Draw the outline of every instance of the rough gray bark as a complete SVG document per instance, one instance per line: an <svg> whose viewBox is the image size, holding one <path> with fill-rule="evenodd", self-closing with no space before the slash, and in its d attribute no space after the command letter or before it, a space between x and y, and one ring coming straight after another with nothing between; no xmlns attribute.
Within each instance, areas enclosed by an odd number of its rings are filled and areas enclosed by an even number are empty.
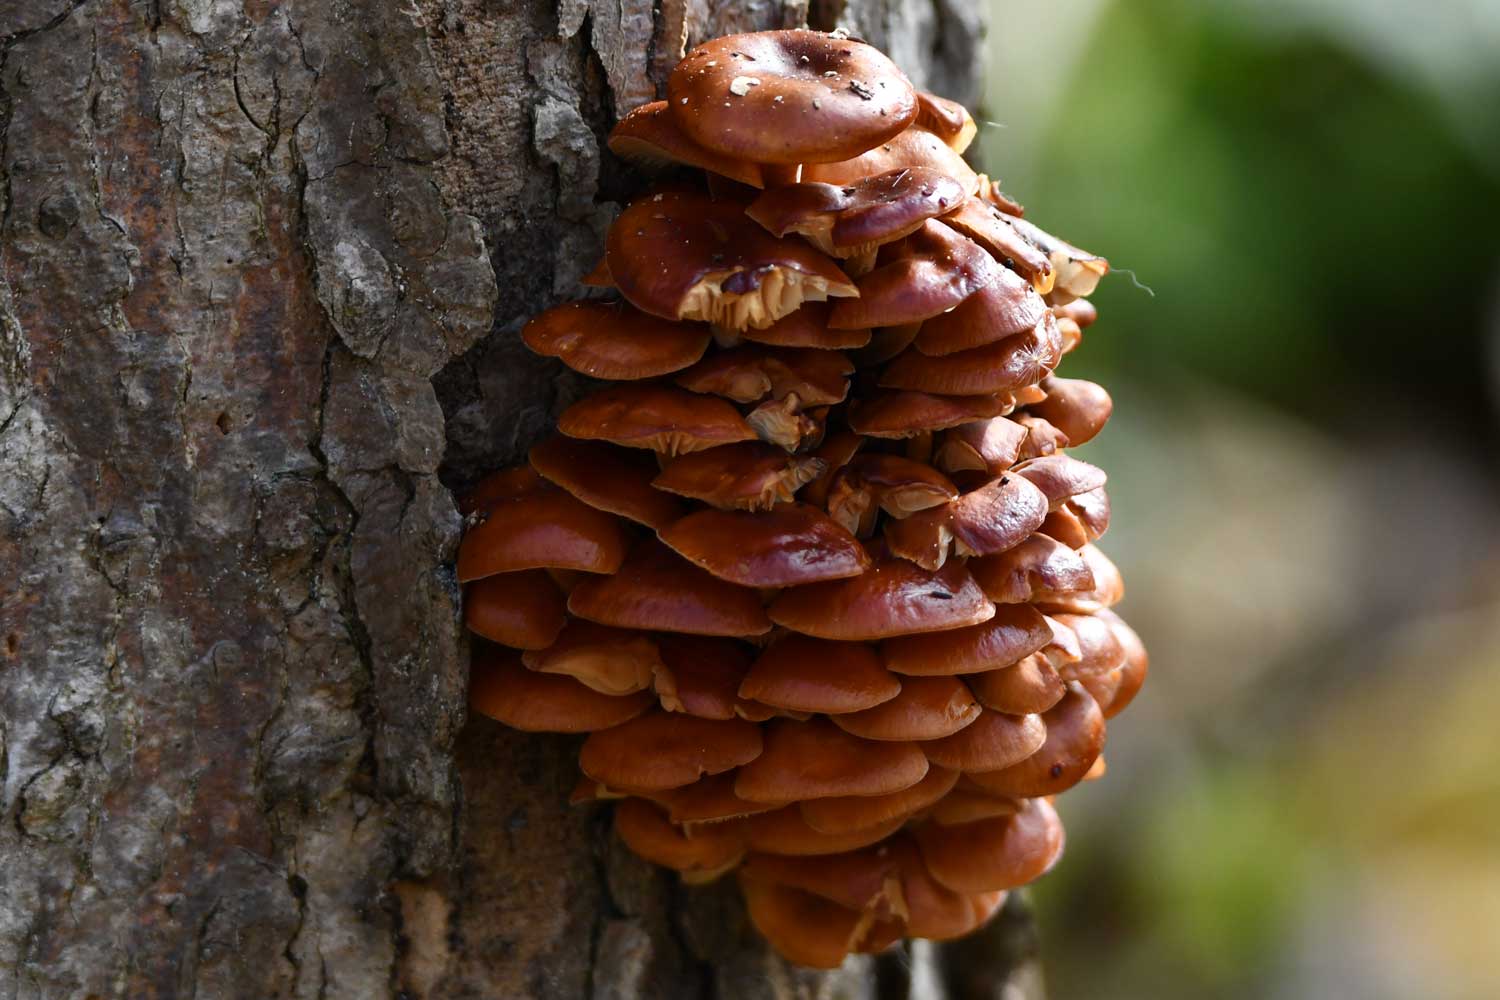
<svg viewBox="0 0 1500 1000"><path fill-rule="evenodd" d="M599 142L616 112L651 96L684 44L728 30L801 23L808 10L795 2L398 0L38 0L0 5L0 835L0 998L877 997L911 995L998 996L1009 961L976 986L962 980L989 960L881 959L826 976L792 972L755 945L728 889L688 892L611 846L598 816L565 808L576 746L464 720L466 653L450 564L460 525L447 489L517 457L578 387L520 349L515 333L522 317L574 291L624 188ZM818 3L815 23L839 22L892 49L909 71L958 97L972 97L977 20L959 1Z"/></svg>

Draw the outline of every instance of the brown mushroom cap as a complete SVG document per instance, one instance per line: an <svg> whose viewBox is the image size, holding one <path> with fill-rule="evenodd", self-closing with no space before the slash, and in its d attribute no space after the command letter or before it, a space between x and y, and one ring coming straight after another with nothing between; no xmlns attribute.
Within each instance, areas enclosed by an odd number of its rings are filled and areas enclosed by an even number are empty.
<svg viewBox="0 0 1500 1000"><path fill-rule="evenodd" d="M667 99L681 129L700 146L747 161L780 164L815 163L844 160L894 137L917 117L916 95L909 81L884 54L869 45L844 37L808 30L782 30L733 35L705 42L688 53L667 78Z"/></svg>
<svg viewBox="0 0 1500 1000"><path fill-rule="evenodd" d="M1011 666L966 677L966 682L976 698L988 709L1013 715L1025 715L1045 712L1058 702L1067 691L1066 683L1044 656L1034 654L1023 658Z"/></svg>
<svg viewBox="0 0 1500 1000"><path fill-rule="evenodd" d="M977 125L962 104L927 92L917 91L918 110L915 125L934 134L957 153L964 153L977 133Z"/></svg>
<svg viewBox="0 0 1500 1000"><path fill-rule="evenodd" d="M1060 506L1050 512L1042 528L1045 533L1075 549L1080 549L1101 537L1108 529L1111 514L1109 498L1103 487L1069 498Z"/></svg>
<svg viewBox="0 0 1500 1000"><path fill-rule="evenodd" d="M836 328L856 328L899 325L926 320L956 306L980 288L996 280L1003 267L976 244L936 220L929 220L905 239L882 249L879 266L858 281L858 297L837 303L830 314L830 325Z"/></svg>
<svg viewBox="0 0 1500 1000"><path fill-rule="evenodd" d="M851 795L885 795L911 787L921 780L928 770L927 760L915 744L902 742L869 742L850 735L823 718L802 721L786 719L770 722L766 732L764 753L739 770L735 786L735 795L752 801L783 802Z"/></svg>
<svg viewBox="0 0 1500 1000"><path fill-rule="evenodd" d="M969 781L994 794L1031 799L1060 793L1080 782L1103 750L1106 732L1104 717L1098 705L1078 683L1069 683L1066 695L1042 716L1047 738L1033 755L1003 770L967 775Z"/></svg>
<svg viewBox="0 0 1500 1000"><path fill-rule="evenodd" d="M1048 393L1045 400L1030 407L1031 412L1047 420L1065 434L1072 445L1076 446L1088 442L1102 429L1112 412L1112 399L1104 389L1093 382L1050 376L1042 382L1042 388Z"/></svg>
<svg viewBox="0 0 1500 1000"><path fill-rule="evenodd" d="M995 609L983 596L965 568L955 563L933 573L900 559L883 558L858 577L793 588L783 592L769 608L771 620L793 631L822 638L850 641L862 641L963 627L989 620Z"/></svg>
<svg viewBox="0 0 1500 1000"><path fill-rule="evenodd" d="M616 727L591 734L580 751L579 764L585 774L611 788L636 791L660 791L688 786L704 776L720 773L753 761L763 750L761 727L743 720L712 720L655 710Z"/></svg>
<svg viewBox="0 0 1500 1000"><path fill-rule="evenodd" d="M873 505L898 519L947 502L958 497L958 489L950 480L927 464L900 456L880 453L867 453L853 457L835 478L828 500L828 510L847 527L850 520L839 516L837 509L851 504L857 508ZM857 512L850 513L857 522Z"/></svg>
<svg viewBox="0 0 1500 1000"><path fill-rule="evenodd" d="M541 475L592 507L625 517L657 530L683 515L683 504L651 486L658 467L648 455L598 442L555 435L533 446L528 455L529 462Z"/></svg>
<svg viewBox="0 0 1500 1000"><path fill-rule="evenodd" d="M768 510L778 504L790 502L798 489L817 478L826 469L826 463L814 456L789 454L784 449L758 441L721 446L679 457L668 462L652 482L655 488L699 500L719 509Z"/></svg>
<svg viewBox="0 0 1500 1000"><path fill-rule="evenodd" d="M1012 391L1039 383L1061 360L1061 343L1051 313L1044 313L1041 321L1033 328L988 345L935 357L913 347L892 360L880 374L879 384L884 387L951 395L981 395Z"/></svg>
<svg viewBox="0 0 1500 1000"><path fill-rule="evenodd" d="M944 217L943 222L982 247L997 260L1004 261L1030 283L1038 293L1046 295L1053 289L1056 278L1053 262L1044 251L1037 248L1020 232L1015 224L1018 220L980 199L971 197L964 202L958 210Z"/></svg>
<svg viewBox="0 0 1500 1000"><path fill-rule="evenodd" d="M917 350L928 356L940 357L984 346L1033 329L1049 315L1045 302L1028 283L1009 270L1001 269L990 282L973 293L952 309L924 321L913 343Z"/></svg>
<svg viewBox="0 0 1500 1000"><path fill-rule="evenodd" d="M878 391L852 403L848 413L849 426L855 433L871 437L900 439L1007 414L1015 407L1014 399L1004 394L989 396L951 397L906 391Z"/></svg>
<svg viewBox="0 0 1500 1000"><path fill-rule="evenodd" d="M1096 613L1098 617L1106 622L1117 640L1126 652L1126 665L1122 668L1120 683L1110 704L1104 707L1106 719L1111 718L1123 711L1139 692L1145 681L1149 667L1149 658L1146 650L1136 631L1111 611L1106 610Z"/></svg>
<svg viewBox="0 0 1500 1000"><path fill-rule="evenodd" d="M651 686L655 672L661 663L657 642L643 632L612 628L579 619L570 619L552 644L541 650L529 650L522 654L522 661L528 669L549 674L565 674L603 694L622 695L645 690Z"/></svg>
<svg viewBox="0 0 1500 1000"><path fill-rule="evenodd" d="M903 894L908 910L905 926L906 935L937 941L945 941L965 936L986 924L1003 906L1007 897L1007 892L965 894L952 892L935 881L927 871L924 862L903 870Z"/></svg>
<svg viewBox="0 0 1500 1000"><path fill-rule="evenodd" d="M1024 208L1012 198L1001 190L999 181L981 173L979 177L979 184L974 196L995 207L1005 214L1016 217L1024 216Z"/></svg>
<svg viewBox="0 0 1500 1000"><path fill-rule="evenodd" d="M755 188L765 186L761 164L710 150L695 143L680 127L664 99L636 107L617 123L608 139L608 148L620 158L649 167L658 167L669 164L682 164L703 169Z"/></svg>
<svg viewBox="0 0 1500 1000"><path fill-rule="evenodd" d="M952 735L967 727L980 716L981 706L967 687L956 678L945 676L904 677L899 695L877 706L857 712L832 716L832 721L841 728L864 739L882 741L932 740Z"/></svg>
<svg viewBox="0 0 1500 1000"><path fill-rule="evenodd" d="M733 770L702 778L693 784L662 792L652 793L651 798L668 811L670 821L679 824L717 823L726 820L746 817L780 808L776 804L757 803L739 798L732 790L736 776Z"/></svg>
<svg viewBox="0 0 1500 1000"><path fill-rule="evenodd" d="M739 333L744 340L776 347L840 350L862 348L870 342L872 332L867 329L833 329L828 326L828 317L832 307L827 301L805 303L796 310L767 327L759 329L747 329Z"/></svg>
<svg viewBox="0 0 1500 1000"><path fill-rule="evenodd" d="M998 477L942 507L922 511L903 520L886 522L885 539L892 552L930 570L946 564L950 540L959 556L986 555L1002 552L1018 544L1043 525L1047 514L1047 501L1043 493L1024 478L1011 474Z"/></svg>
<svg viewBox="0 0 1500 1000"><path fill-rule="evenodd" d="M768 705L800 712L845 713L871 708L898 696L902 682L882 666L878 655L872 647L859 643L832 642L788 633L780 637L763 651L750 668L739 689L739 695Z"/></svg>
<svg viewBox="0 0 1500 1000"><path fill-rule="evenodd" d="M1052 291L1057 300L1064 302L1091 294L1096 288L1102 276L1108 272L1109 266L1105 259L1082 250L1042 230L1027 220L1020 218L1007 218L1014 230L1035 247L1047 255L1055 274L1055 281Z"/></svg>
<svg viewBox="0 0 1500 1000"><path fill-rule="evenodd" d="M583 580L569 595L570 613L603 624L626 628L666 630L691 634L739 637L763 634L771 627L756 591L720 580L678 556L654 540L637 547L614 575Z"/></svg>
<svg viewBox="0 0 1500 1000"><path fill-rule="evenodd" d="M823 512L804 504L785 504L764 512L700 510L659 531L661 540L685 558L722 579L748 587L786 587L858 576L872 564L856 538Z"/></svg>
<svg viewBox="0 0 1500 1000"><path fill-rule="evenodd" d="M518 465L496 471L487 475L468 491L459 497L457 504L460 513L466 516L487 511L498 502L548 490L547 483L528 465Z"/></svg>
<svg viewBox="0 0 1500 1000"><path fill-rule="evenodd" d="M1085 584L1080 581L1065 579L1057 581L1061 586L1053 587L1050 582L1040 582L1034 592L1034 600L1052 613L1061 612L1080 614L1095 613L1117 604L1124 596L1124 582L1118 568L1102 551L1090 543L1076 552L1057 542L1060 560L1062 551L1073 555L1088 568L1091 583Z"/></svg>
<svg viewBox="0 0 1500 1000"><path fill-rule="evenodd" d="M1015 421L1005 417L994 417L963 424L945 431L935 447L934 463L948 473L972 470L983 472L991 476L1000 476L1017 461L1027 436L1027 429Z"/></svg>
<svg viewBox="0 0 1500 1000"><path fill-rule="evenodd" d="M810 826L803 817L799 804L791 804L776 810L750 817L747 822L750 848L758 852L794 856L814 856L834 854L860 848L879 842L900 828L906 817L898 817L860 829L839 833L824 833Z"/></svg>
<svg viewBox="0 0 1500 1000"><path fill-rule="evenodd" d="M880 796L847 796L808 800L799 804L803 820L816 831L830 835L846 835L908 817L938 801L952 789L959 776L958 772L930 765L927 774L916 784L906 789Z"/></svg>
<svg viewBox="0 0 1500 1000"><path fill-rule="evenodd" d="M1015 421L1026 429L1026 436L1018 457L1023 460L1041 457L1054 454L1068 447L1071 443L1069 438L1059 429L1043 418L1024 413L1015 417Z"/></svg>
<svg viewBox="0 0 1500 1000"><path fill-rule="evenodd" d="M857 295L859 291L830 259L802 241L774 238L745 215L739 202L715 201L704 193L671 188L632 202L611 226L607 241L607 260L611 275L621 294L640 310L669 319L705 320L727 328L766 327L796 310L803 301Z"/></svg>
<svg viewBox="0 0 1500 1000"><path fill-rule="evenodd" d="M705 324L680 323L643 313L626 303L590 300L564 304L538 314L522 330L522 339L533 352L557 358L574 370L598 379L627 380L655 377L684 369L701 359L711 336Z"/></svg>
<svg viewBox="0 0 1500 1000"><path fill-rule="evenodd" d="M1006 667L1043 648L1052 640L1053 634L1045 617L1029 605L999 605L985 622L973 626L918 636L906 636L888 639L881 644L881 654L887 668L904 676L943 676L977 673Z"/></svg>
<svg viewBox="0 0 1500 1000"><path fill-rule="evenodd" d="M959 825L997 817L1010 816L1021 810L1021 800L995 795L977 787L965 775L960 784L925 814L930 821L947 826Z"/></svg>
<svg viewBox="0 0 1500 1000"><path fill-rule="evenodd" d="M1046 497L1051 509L1055 509L1071 498L1104 486L1107 478L1102 469L1066 455L1053 455L1026 461L1015 467L1014 472L1037 486Z"/></svg>
<svg viewBox="0 0 1500 1000"><path fill-rule="evenodd" d="M921 743L922 749L932 763L967 773L997 771L1025 760L1042 747L1046 737L1046 728L1041 717L1036 715L1012 716L985 709L973 723L950 736Z"/></svg>
<svg viewBox="0 0 1500 1000"><path fill-rule="evenodd" d="M1046 873L1061 855L1064 844L1063 828L1052 806L1045 799L1031 799L1015 815L952 826L926 823L915 829L914 834L930 873L941 884L956 892L980 892L1012 889L1026 884Z"/></svg>
<svg viewBox="0 0 1500 1000"><path fill-rule="evenodd" d="M760 934L775 950L789 961L808 968L821 969L836 969L862 937L867 920L863 915L806 891L741 875L740 885L749 919Z"/></svg>
<svg viewBox="0 0 1500 1000"><path fill-rule="evenodd" d="M1083 593L1095 588L1095 576L1084 556L1040 532L1036 532L1019 544L1004 552L971 560L968 567L987 597L998 604L1029 603L1037 593L1051 597Z"/></svg>
<svg viewBox="0 0 1500 1000"><path fill-rule="evenodd" d="M719 352L705 359L677 377L676 383L695 392L718 395L742 403L755 402L769 396L780 398L795 392L803 406L818 406L843 402L849 390L847 378L855 369L845 356L836 351L805 348L776 348L752 344Z"/></svg>
<svg viewBox="0 0 1500 1000"><path fill-rule="evenodd" d="M521 649L540 649L552 644L565 622L566 597L546 573L538 569L514 573L495 574L475 581L466 588L464 599L465 626L477 634L497 643Z"/></svg>
<svg viewBox="0 0 1500 1000"><path fill-rule="evenodd" d="M759 196L745 212L777 237L793 233L803 236L824 252L842 258L866 254L881 245L902 238L919 228L926 220L947 213L966 195L960 183L929 167L908 167L838 185L819 182L805 182L777 187Z"/></svg>
<svg viewBox="0 0 1500 1000"><path fill-rule="evenodd" d="M755 438L755 432L730 403L718 398L658 384L626 384L607 387L571 405L558 420L559 432L573 438L603 440L627 447L651 449L673 456Z"/></svg>
<svg viewBox="0 0 1500 1000"><path fill-rule="evenodd" d="M534 673L523 668L515 654L490 648L478 651L471 666L469 704L474 711L522 731L572 733L600 731L626 723L651 707L655 699L645 692L624 696L600 694L569 677Z"/></svg>
<svg viewBox="0 0 1500 1000"><path fill-rule="evenodd" d="M734 867L745 854L745 833L742 824L724 822L701 825L688 832L670 822L660 808L641 798L627 798L614 808L614 830L619 839L636 854L648 861L681 872L692 881L705 881Z"/></svg>
<svg viewBox="0 0 1500 1000"><path fill-rule="evenodd" d="M1123 672L1127 664L1127 652L1109 622L1094 615L1082 614L1058 614L1054 619L1075 634L1079 643L1080 657L1078 661L1060 666L1059 672L1065 680L1078 681L1102 707L1109 707L1123 679Z"/></svg>
<svg viewBox="0 0 1500 1000"><path fill-rule="evenodd" d="M816 444L822 437L825 425L820 414L826 416L827 408L814 409L804 414L799 396L793 393L779 399L770 399L753 409L746 417L746 421L753 429L760 440L780 447L789 452L795 452Z"/></svg>
<svg viewBox="0 0 1500 1000"><path fill-rule="evenodd" d="M882 917L891 917L901 906L898 863L884 844L843 853L818 857L801 857L755 853L746 856L741 875L745 879L785 886L808 892L857 912L870 912Z"/></svg>
<svg viewBox="0 0 1500 1000"><path fill-rule="evenodd" d="M911 127L885 142L851 158L833 163L804 163L800 180L842 185L904 168L921 167L933 170L957 181L967 194L979 189L980 178L964 160L938 136L923 128Z"/></svg>
<svg viewBox="0 0 1500 1000"><path fill-rule="evenodd" d="M657 639L661 660L655 671L655 688L663 708L704 718L726 720L742 715L737 691L753 657L753 651L748 647L725 638L672 634L663 634Z"/></svg>
<svg viewBox="0 0 1500 1000"><path fill-rule="evenodd" d="M591 573L611 573L618 570L630 541L621 521L557 489L549 487L522 495L496 499L486 505L485 520L467 530L460 544L456 569L459 582L467 582L495 574L542 568L570 569Z"/></svg>

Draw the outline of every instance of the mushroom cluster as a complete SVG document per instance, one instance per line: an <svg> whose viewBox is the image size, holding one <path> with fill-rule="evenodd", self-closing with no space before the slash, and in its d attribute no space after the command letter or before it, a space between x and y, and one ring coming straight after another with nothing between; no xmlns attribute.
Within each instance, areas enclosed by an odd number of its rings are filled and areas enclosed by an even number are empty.
<svg viewBox="0 0 1500 1000"><path fill-rule="evenodd" d="M1102 387L1052 374L1096 316L1087 300L1108 265L1023 220L1020 207L961 158L976 129L963 107L917 90L883 54L841 34L794 30L723 37L692 50L669 77L666 99L635 109L610 136L616 155L668 172L620 213L589 283L609 292L542 312L523 329L525 344L604 384L560 415L557 434L532 448L527 465L491 474L463 502L470 523L457 559L468 627L477 635L471 697L474 710L523 730L587 734L574 801L615 800L614 829L632 851L697 883L736 873L754 925L791 961L824 968L907 937L956 938L982 926L1012 890L1047 872L1064 847L1054 796L1102 773L1106 720L1127 706L1145 679L1147 656L1136 634L1110 610L1124 591L1118 570L1094 544L1110 521L1103 471L1066 453L1098 434L1112 407Z"/></svg>

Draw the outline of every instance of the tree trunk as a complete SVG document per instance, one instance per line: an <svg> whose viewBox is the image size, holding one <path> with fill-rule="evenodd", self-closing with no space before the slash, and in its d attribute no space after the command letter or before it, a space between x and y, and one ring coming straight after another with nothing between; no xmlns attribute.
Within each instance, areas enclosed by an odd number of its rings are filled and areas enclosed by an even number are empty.
<svg viewBox="0 0 1500 1000"><path fill-rule="evenodd" d="M1012 913L976 944L859 962L827 976L789 970L754 941L730 888L689 891L614 846L599 815L566 807L577 742L522 735L465 715L466 649L451 561L461 526L448 490L518 457L580 386L518 345L521 319L575 290L626 187L600 143L615 115L653 96L684 45L727 31L800 24L809 11L794 0L616 0L29 0L0 5L0 638L0 998L189 998L994 996L1029 954L1029 925ZM816 2L815 26L841 24L887 48L919 82L972 102L981 32L975 10L958 0Z"/></svg>

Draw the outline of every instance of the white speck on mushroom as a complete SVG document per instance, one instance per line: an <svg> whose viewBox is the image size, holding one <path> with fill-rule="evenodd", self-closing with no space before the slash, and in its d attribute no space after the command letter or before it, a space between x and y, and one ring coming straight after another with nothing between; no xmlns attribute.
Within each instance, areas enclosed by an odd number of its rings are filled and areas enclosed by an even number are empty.
<svg viewBox="0 0 1500 1000"><path fill-rule="evenodd" d="M773 103L779 104L784 101L784 95L775 95L773 98Z"/></svg>
<svg viewBox="0 0 1500 1000"><path fill-rule="evenodd" d="M653 196L653 201L658 202L662 201L664 197L663 193L658 193Z"/></svg>
<svg viewBox="0 0 1500 1000"><path fill-rule="evenodd" d="M821 100L814 98L812 101L812 105L814 109L821 109Z"/></svg>
<svg viewBox="0 0 1500 1000"><path fill-rule="evenodd" d="M680 105L684 105L688 104L689 99L686 97L680 99Z"/></svg>
<svg viewBox="0 0 1500 1000"><path fill-rule="evenodd" d="M713 67L717 65L717 60L708 60L705 65L708 67Z"/></svg>
<svg viewBox="0 0 1500 1000"><path fill-rule="evenodd" d="M837 72L838 71L831 70L825 71L822 75L826 78L833 78L839 75Z"/></svg>
<svg viewBox="0 0 1500 1000"><path fill-rule="evenodd" d="M731 93L737 96L744 96L748 94L749 90L753 87L759 86L761 81L757 78L745 76L737 76L732 80L729 88Z"/></svg>

